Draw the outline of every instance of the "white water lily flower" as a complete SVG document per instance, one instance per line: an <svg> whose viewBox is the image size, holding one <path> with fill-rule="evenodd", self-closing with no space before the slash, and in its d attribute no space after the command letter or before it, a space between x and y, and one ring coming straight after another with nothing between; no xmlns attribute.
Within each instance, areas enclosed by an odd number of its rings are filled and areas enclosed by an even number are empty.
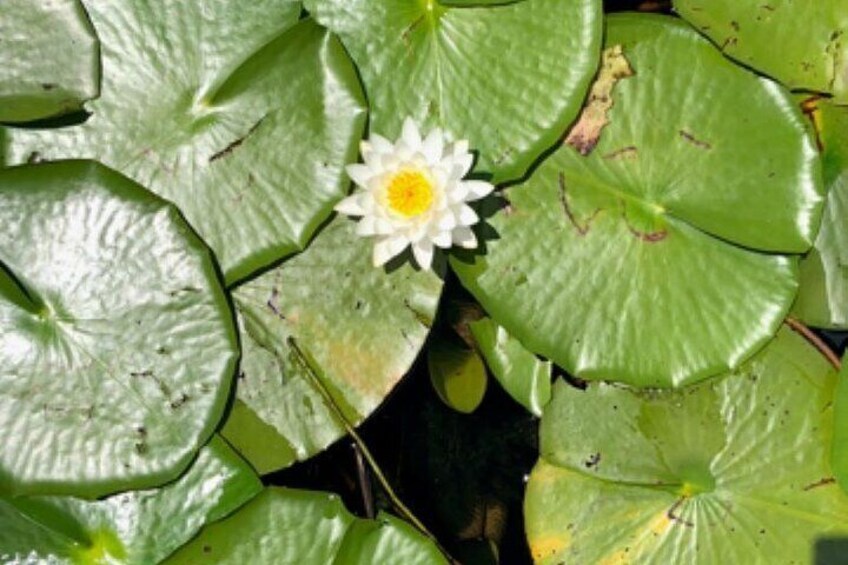
<svg viewBox="0 0 848 565"><path fill-rule="evenodd" d="M404 122L401 136L394 144L376 133L360 145L364 163L348 165L346 171L360 189L336 205L335 210L347 215L361 217L356 230L358 235L376 237L373 255L374 266L381 266L410 246L417 263L423 269L430 269L436 247L445 249L455 245L465 248L477 248L477 240L470 227L479 221L478 214L466 203L482 198L493 191L494 185L480 180L463 180L473 167L473 156L469 151L466 139L447 144L442 130L436 128L423 138L414 120L407 118Z"/></svg>

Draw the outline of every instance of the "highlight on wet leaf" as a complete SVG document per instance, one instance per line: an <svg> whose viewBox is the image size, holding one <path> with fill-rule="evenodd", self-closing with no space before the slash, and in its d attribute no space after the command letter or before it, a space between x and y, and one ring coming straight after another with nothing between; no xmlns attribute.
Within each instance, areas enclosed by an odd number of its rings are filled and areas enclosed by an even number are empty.
<svg viewBox="0 0 848 565"><path fill-rule="evenodd" d="M479 221L478 215L468 203L486 197L495 187L487 181L464 178L472 171L474 160L467 140L448 141L440 128L435 128L424 137L411 117L404 121L401 135L394 143L379 134L374 134L360 146L364 163L348 165L347 172L359 189L336 205L336 210L346 215L361 217L356 230L357 235L376 238L373 254L373 265L379 267L410 247L419 267L426 270L431 268L435 250L457 246L468 249L477 248L477 238L471 227Z"/></svg>

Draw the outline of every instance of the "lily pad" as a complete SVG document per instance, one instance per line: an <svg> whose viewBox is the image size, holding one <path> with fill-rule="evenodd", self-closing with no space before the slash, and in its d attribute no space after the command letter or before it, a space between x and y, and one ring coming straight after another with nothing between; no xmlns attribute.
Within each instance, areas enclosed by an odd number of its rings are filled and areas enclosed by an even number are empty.
<svg viewBox="0 0 848 565"><path fill-rule="evenodd" d="M528 539L536 562L543 563L808 563L818 538L848 536L848 497L835 482L828 447L834 430L832 403L837 376L827 360L800 336L785 328L770 345L736 372L682 390L644 391L604 383L590 384L584 392L560 381L541 422L541 458L530 478L525 503Z"/></svg>
<svg viewBox="0 0 848 565"><path fill-rule="evenodd" d="M175 2L165 9L157 2L93 2L86 4L103 43L104 84L102 97L90 105L93 115L82 125L54 130L8 130L6 157L8 163L75 157L95 158L120 171L160 195L173 201L215 252L229 284L303 248L350 186L342 166L355 160L365 120L365 105L354 68L337 39L309 19L296 23L301 4L292 0L263 0L247 3L237 0L222 0L213 2Z"/></svg>
<svg viewBox="0 0 848 565"><path fill-rule="evenodd" d="M370 242L355 235L355 223L340 217L324 228L305 252L234 290L233 298L242 323L243 363L237 386L237 401L222 433L262 474L314 455L344 434L343 424L325 402L312 373L328 391L351 424L356 425L371 413L406 373L426 340L440 297L442 282L433 272L416 270L406 263L389 272L372 267Z"/></svg>
<svg viewBox="0 0 848 565"><path fill-rule="evenodd" d="M663 16L623 15L609 17L605 66L598 81L617 75L606 120L597 121L597 107L583 114L601 126L594 141L589 134L574 138L546 159L527 181L504 192L509 204L489 221L499 237L488 242L486 253L472 257L455 256L451 263L463 282L495 320L530 350L546 357L585 380L614 378L639 386L677 386L691 383L737 366L771 339L792 303L798 286L797 258L790 255L808 250L819 224L823 199L819 159L799 110L781 87L727 61L712 45L679 20ZM620 70L621 56L631 71Z"/></svg>
<svg viewBox="0 0 848 565"><path fill-rule="evenodd" d="M844 358L835 393L834 406L834 434L832 444L832 461L834 472L838 482L845 492L848 492L848 364Z"/></svg>
<svg viewBox="0 0 848 565"><path fill-rule="evenodd" d="M550 400L551 392L552 364L548 361L543 361L528 350L517 340L508 334L504 328L496 324L488 317L468 324L479 350L490 370L509 395L536 416L541 416L545 406Z"/></svg>
<svg viewBox="0 0 848 565"><path fill-rule="evenodd" d="M211 562L220 564L275 563L282 565L324 565L328 563L363 565L378 563L382 565L424 565L447 564L446 560L433 543L401 520L384 514L373 520L357 519L347 511L337 497L330 494L269 487L235 515L204 529L198 537L167 561L169 565Z"/></svg>
<svg viewBox="0 0 848 565"><path fill-rule="evenodd" d="M78 0L52 0L45 2L34 2L30 0L3 0L0 24L0 122L25 122L63 114L81 109L84 102L99 96L100 80L100 56L98 39L82 5Z"/></svg>
<svg viewBox="0 0 848 565"><path fill-rule="evenodd" d="M476 350L461 345L458 338L453 338L448 334L434 334L428 347L427 357L430 379L436 393L447 406L459 412L467 414L473 413L482 402L486 392L488 381L488 376L482 360Z"/></svg>
<svg viewBox="0 0 848 565"><path fill-rule="evenodd" d="M201 450L197 459L185 474L176 482L155 490L135 491L115 495L99 501L86 501L73 498L43 497L0 499L0 561L18 563L102 563L143 564L158 563L193 537L206 523L219 520L237 509L261 491L262 484L246 463L239 459L221 439L213 438L209 445Z"/></svg>
<svg viewBox="0 0 848 565"><path fill-rule="evenodd" d="M479 152L478 169L492 174L494 183L521 177L538 156L555 144L579 110L598 61L602 21L601 0L528 0L502 6L450 7L435 0L305 0L304 5L317 20L340 36L360 71L371 106L371 131L392 137L400 133L403 119L409 115L425 130L438 126L452 139L470 139L470 146Z"/></svg>
<svg viewBox="0 0 848 565"><path fill-rule="evenodd" d="M465 7L482 6L489 6L511 4L525 0L437 0L440 5L447 6Z"/></svg>
<svg viewBox="0 0 848 565"><path fill-rule="evenodd" d="M767 74L793 88L831 93L841 102L848 102L848 11L844 0L818 0L813 4L785 0L745 1L731 0L674 0L675 10L716 43L724 53L751 67Z"/></svg>
<svg viewBox="0 0 848 565"><path fill-rule="evenodd" d="M185 223L176 208L119 174L94 162L73 161L0 170L0 338L0 428L5 439L0 445L0 492L7 494L65 494L95 498L123 489L151 487L176 478L189 464L221 418L239 354L230 310L209 250Z"/></svg>
<svg viewBox="0 0 848 565"><path fill-rule="evenodd" d="M848 222L848 135L848 108L837 106L824 100L818 100L810 110L814 119L822 149L825 185L828 189L828 195L820 231L813 248L801 263L801 282L799 294L792 313L810 326L834 329L848 329Z"/></svg>

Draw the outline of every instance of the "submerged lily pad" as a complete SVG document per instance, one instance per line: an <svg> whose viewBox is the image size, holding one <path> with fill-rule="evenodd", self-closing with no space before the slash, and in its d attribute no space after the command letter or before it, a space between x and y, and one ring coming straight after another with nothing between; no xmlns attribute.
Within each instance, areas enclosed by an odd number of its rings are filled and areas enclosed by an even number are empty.
<svg viewBox="0 0 848 565"><path fill-rule="evenodd" d="M304 5L317 20L340 36L360 71L371 106L371 131L392 137L399 133L405 116L412 116L424 130L439 126L453 139L469 139L471 147L480 152L477 169L493 174L494 183L521 177L537 157L554 145L577 114L597 64L601 33L601 0L527 0L502 6L450 7L435 0L305 0Z"/></svg>
<svg viewBox="0 0 848 565"><path fill-rule="evenodd" d="M190 229L174 207L117 173L93 162L71 161L0 170L0 363L0 492L7 494L61 494L96 497L123 489L152 487L178 477L211 434L223 412L239 352L231 313L208 248Z"/></svg>
<svg viewBox="0 0 848 565"><path fill-rule="evenodd" d="M822 148L825 185L828 189L827 201L820 231L813 248L801 263L801 282L799 294L792 313L810 326L836 329L848 329L848 134L848 108L837 106L825 100L817 100L810 109Z"/></svg>
<svg viewBox="0 0 848 565"><path fill-rule="evenodd" d="M23 122L55 116L81 109L84 102L99 96L100 80L100 56L98 39L82 5L78 0L52 0L45 2L35 2L31 0L3 0L0 24L0 122Z"/></svg>
<svg viewBox="0 0 848 565"><path fill-rule="evenodd" d="M841 102L848 102L848 8L844 0L817 0L813 3L783 0L746 1L732 0L674 0L675 10L716 43L724 53L753 68L772 76L790 87L832 93Z"/></svg>
<svg viewBox="0 0 848 565"><path fill-rule="evenodd" d="M357 425L381 403L410 367L428 336L443 284L433 272L416 270L406 263L389 272L372 267L370 242L355 235L355 223L340 217L327 226L302 254L234 290L233 298L242 321L243 360L235 405L222 433L262 474L314 455L344 434L344 425L325 402L311 375L311 368L350 422Z"/></svg>
<svg viewBox="0 0 848 565"><path fill-rule="evenodd" d="M342 167L355 159L365 120L365 106L355 70L339 41L309 19L296 23L301 4L292 0L217 0L213 2L173 2L164 7L159 2L90 2L87 6L103 45L104 83L102 97L90 105L93 114L83 125L51 130L8 130L6 157L8 163L74 157L96 158L178 205L187 218L215 252L229 284L303 248L350 185Z"/></svg>
<svg viewBox="0 0 848 565"><path fill-rule="evenodd" d="M832 405L837 376L827 360L800 336L785 328L771 344L734 373L683 390L645 391L597 382L582 391L560 381L541 422L541 458L530 478L525 503L528 538L536 563L685 563L711 565L717 563L808 563L818 538L848 536L848 497L835 482L828 446L834 430Z"/></svg>
<svg viewBox="0 0 848 565"><path fill-rule="evenodd" d="M487 389L488 377L484 364L477 351L462 345L459 339L446 334L434 334L430 341L427 352L427 360L431 383L440 399L449 407L459 412L469 414L474 412L482 402Z"/></svg>
<svg viewBox="0 0 848 565"><path fill-rule="evenodd" d="M176 482L155 490L135 491L115 495L99 501L87 501L71 498L43 497L0 499L0 561L16 563L47 562L52 563L98 563L145 564L158 563L193 537L205 524L225 517L259 493L262 488L261 483L246 463L239 459L221 439L213 438L209 445L201 450L197 459L185 474Z"/></svg>
<svg viewBox="0 0 848 565"><path fill-rule="evenodd" d="M168 565L214 562L218 564L275 563L289 565L324 565L330 563L357 565L379 564L384 565L429 565L448 564L446 559L433 543L403 521L385 514L374 520L357 519L345 509L341 501L332 494L269 487L235 515L204 529L198 537L167 561Z"/></svg>
<svg viewBox="0 0 848 565"><path fill-rule="evenodd" d="M797 258L788 255L808 250L818 227L823 201L818 153L806 133L802 113L779 86L727 61L712 45L679 20L663 16L623 15L608 18L607 60L625 59L631 71L622 73L619 64L604 66L620 77L611 90L613 103L597 140L572 139L544 161L527 181L504 192L510 204L489 221L499 237L487 243L487 253L468 258L454 257L452 264L461 280L496 321L533 352L543 355L577 376L588 379L614 378L639 386L676 386L694 382L737 366L771 338L791 305L798 286Z"/></svg>

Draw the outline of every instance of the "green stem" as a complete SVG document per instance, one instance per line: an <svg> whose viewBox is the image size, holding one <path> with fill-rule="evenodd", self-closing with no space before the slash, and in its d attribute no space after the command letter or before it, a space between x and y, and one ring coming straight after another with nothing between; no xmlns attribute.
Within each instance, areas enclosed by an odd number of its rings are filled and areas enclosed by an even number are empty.
<svg viewBox="0 0 848 565"><path fill-rule="evenodd" d="M455 562L444 549L435 537L401 500L394 491L365 443L358 434L353 426L333 399L329 391L318 376L307 356L293 337L289 337L287 342L294 352L296 357L313 385L319 392L338 420L357 445L366 461L391 501L404 517L433 542L451 562Z"/></svg>

